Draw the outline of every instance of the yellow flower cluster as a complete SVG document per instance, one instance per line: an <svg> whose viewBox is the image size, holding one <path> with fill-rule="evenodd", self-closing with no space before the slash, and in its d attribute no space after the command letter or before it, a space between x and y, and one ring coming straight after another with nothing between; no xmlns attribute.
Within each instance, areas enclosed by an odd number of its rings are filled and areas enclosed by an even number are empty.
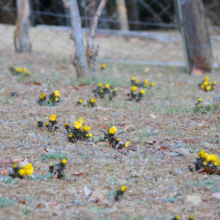
<svg viewBox="0 0 220 220"><path fill-rule="evenodd" d="M113 135L116 133L117 129L114 125L113 128L112 126L109 130L109 133Z"/></svg>
<svg viewBox="0 0 220 220"><path fill-rule="evenodd" d="M28 175L29 176L33 174L34 170L33 166L30 162L29 164L25 165L22 170L21 168L18 172L19 175L23 177L23 176Z"/></svg>
<svg viewBox="0 0 220 220"><path fill-rule="evenodd" d="M215 86L217 84L216 81L211 82L209 77L207 75L201 84L199 84L200 88L201 89L206 91L210 91L214 88L212 87Z"/></svg>
<svg viewBox="0 0 220 220"><path fill-rule="evenodd" d="M54 92L54 96L57 97L61 96L60 95L60 91L59 90L55 90Z"/></svg>
<svg viewBox="0 0 220 220"><path fill-rule="evenodd" d="M40 97L41 100L45 98L46 97L45 93L42 93Z"/></svg>
<svg viewBox="0 0 220 220"><path fill-rule="evenodd" d="M77 121L75 122L74 123L74 127L78 130L82 128L82 123L81 123Z"/></svg>
<svg viewBox="0 0 220 220"><path fill-rule="evenodd" d="M214 164L214 166L220 166L220 159L218 159L218 156L214 154L209 154L207 153L203 150L201 150L198 154L198 156L204 159L204 163L202 164L207 165L208 162L213 162Z"/></svg>
<svg viewBox="0 0 220 220"><path fill-rule="evenodd" d="M127 186L122 186L121 189L122 192L125 192L127 188L125 187Z"/></svg>

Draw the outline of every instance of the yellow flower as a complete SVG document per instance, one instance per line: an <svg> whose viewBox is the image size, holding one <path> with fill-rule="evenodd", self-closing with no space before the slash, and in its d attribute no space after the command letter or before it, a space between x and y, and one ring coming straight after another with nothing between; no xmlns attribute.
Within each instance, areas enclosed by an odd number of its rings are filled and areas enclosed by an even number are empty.
<svg viewBox="0 0 220 220"><path fill-rule="evenodd" d="M48 126L49 126L49 122L46 122L45 125Z"/></svg>
<svg viewBox="0 0 220 220"><path fill-rule="evenodd" d="M205 159L206 162L211 162L212 160L212 156L210 155L208 155Z"/></svg>
<svg viewBox="0 0 220 220"><path fill-rule="evenodd" d="M20 67L16 68L16 71L21 72L22 72L22 68L18 68Z"/></svg>
<svg viewBox="0 0 220 220"><path fill-rule="evenodd" d="M202 102L202 98L200 98L199 97L198 102Z"/></svg>
<svg viewBox="0 0 220 220"><path fill-rule="evenodd" d="M48 165L51 167L54 165L51 163Z"/></svg>
<svg viewBox="0 0 220 220"><path fill-rule="evenodd" d="M101 90L100 89L100 93L103 93L105 91Z"/></svg>
<svg viewBox="0 0 220 220"><path fill-rule="evenodd" d="M105 86L106 89L109 89L110 87L109 83L108 85L107 83Z"/></svg>
<svg viewBox="0 0 220 220"><path fill-rule="evenodd" d="M201 107L200 106L200 104L197 104L197 108Z"/></svg>
<svg viewBox="0 0 220 220"><path fill-rule="evenodd" d="M82 117L80 117L77 121L81 123L82 125L85 121L83 117Z"/></svg>
<svg viewBox="0 0 220 220"><path fill-rule="evenodd" d="M17 164L13 164L12 166L13 168L17 168Z"/></svg>
<svg viewBox="0 0 220 220"><path fill-rule="evenodd" d="M106 68L106 64L102 64L102 68L105 69Z"/></svg>
<svg viewBox="0 0 220 220"><path fill-rule="evenodd" d="M118 88L115 88L114 91L117 92L118 90Z"/></svg>
<svg viewBox="0 0 220 220"><path fill-rule="evenodd" d="M33 174L34 170L33 165L30 163L24 166L25 173L29 176Z"/></svg>
<svg viewBox="0 0 220 220"><path fill-rule="evenodd" d="M11 63L10 67L14 67L13 63L12 65Z"/></svg>
<svg viewBox="0 0 220 220"><path fill-rule="evenodd" d="M91 133L87 135L91 138L92 136L93 138L93 134Z"/></svg>
<svg viewBox="0 0 220 220"><path fill-rule="evenodd" d="M62 164L64 164L64 166L67 162L67 160L65 158L62 160Z"/></svg>
<svg viewBox="0 0 220 220"><path fill-rule="evenodd" d="M212 86L206 86L206 90L209 91L212 89Z"/></svg>
<svg viewBox="0 0 220 220"><path fill-rule="evenodd" d="M144 81L145 84L148 84L149 81L146 79Z"/></svg>
<svg viewBox="0 0 220 220"><path fill-rule="evenodd" d="M110 134L114 135L117 130L118 129L114 126L110 128L109 131Z"/></svg>
<svg viewBox="0 0 220 220"><path fill-rule="evenodd" d="M204 81L203 83L205 87L206 86L208 85L208 81Z"/></svg>
<svg viewBox="0 0 220 220"><path fill-rule="evenodd" d="M95 98L91 99L91 103L93 103L93 104L97 101L94 99Z"/></svg>
<svg viewBox="0 0 220 220"><path fill-rule="evenodd" d="M26 74L27 70L26 68L25 68L23 68L23 72L25 72Z"/></svg>
<svg viewBox="0 0 220 220"><path fill-rule="evenodd" d="M132 77L131 80L134 81L135 81L135 77Z"/></svg>
<svg viewBox="0 0 220 220"><path fill-rule="evenodd" d="M180 220L181 219L180 215L178 215L174 218L177 220Z"/></svg>
<svg viewBox="0 0 220 220"><path fill-rule="evenodd" d="M207 75L205 78L205 81L208 81L210 79Z"/></svg>
<svg viewBox="0 0 220 220"><path fill-rule="evenodd" d="M85 125L83 129L87 134L89 132L91 128L89 126Z"/></svg>
<svg viewBox="0 0 220 220"><path fill-rule="evenodd" d="M118 143L120 140L118 137L117 139Z"/></svg>
<svg viewBox="0 0 220 220"><path fill-rule="evenodd" d="M218 83L215 81L214 80L213 85L216 85Z"/></svg>
<svg viewBox="0 0 220 220"><path fill-rule="evenodd" d="M54 93L55 97L59 97L60 96L60 92L61 91L58 90L54 91Z"/></svg>
<svg viewBox="0 0 220 220"><path fill-rule="evenodd" d="M206 161L202 163L204 164L202 165L207 166L207 162Z"/></svg>
<svg viewBox="0 0 220 220"><path fill-rule="evenodd" d="M127 141L124 146L126 148L130 146L130 142L128 141Z"/></svg>
<svg viewBox="0 0 220 220"><path fill-rule="evenodd" d="M194 220L194 215L192 213L189 218L189 220Z"/></svg>
<svg viewBox="0 0 220 220"><path fill-rule="evenodd" d="M125 192L126 190L126 186L122 186L121 189L122 192Z"/></svg>
<svg viewBox="0 0 220 220"><path fill-rule="evenodd" d="M135 84L138 84L139 83L139 79L135 81Z"/></svg>
<svg viewBox="0 0 220 220"><path fill-rule="evenodd" d="M85 100L81 99L80 98L79 103L81 103Z"/></svg>
<svg viewBox="0 0 220 220"><path fill-rule="evenodd" d="M67 135L71 138L73 137L73 134L71 134Z"/></svg>
<svg viewBox="0 0 220 220"><path fill-rule="evenodd" d="M149 87L149 84L147 83L143 84L146 86L144 87Z"/></svg>
<svg viewBox="0 0 220 220"><path fill-rule="evenodd" d="M138 89L137 88L136 86L132 86L131 90L134 92Z"/></svg>
<svg viewBox="0 0 220 220"><path fill-rule="evenodd" d="M31 71L26 72L30 75L31 73Z"/></svg>
<svg viewBox="0 0 220 220"><path fill-rule="evenodd" d="M67 127L68 125L68 123L65 123L64 126Z"/></svg>
<svg viewBox="0 0 220 220"><path fill-rule="evenodd" d="M153 81L151 84L152 88L153 87L156 85Z"/></svg>
<svg viewBox="0 0 220 220"><path fill-rule="evenodd" d="M99 83L98 86L101 87L103 86L103 83Z"/></svg>
<svg viewBox="0 0 220 220"><path fill-rule="evenodd" d="M75 122L74 123L74 127L77 129L81 129L82 127L82 123L81 123L77 121Z"/></svg>
<svg viewBox="0 0 220 220"><path fill-rule="evenodd" d="M42 93L40 97L40 99L44 99L46 97L45 93Z"/></svg>
<svg viewBox="0 0 220 220"><path fill-rule="evenodd" d="M55 99L56 103L59 99L57 96Z"/></svg>
<svg viewBox="0 0 220 220"><path fill-rule="evenodd" d="M203 83L200 87L201 89L205 89L203 88L205 87Z"/></svg>
<svg viewBox="0 0 220 220"><path fill-rule="evenodd" d="M25 174L25 170L24 169L20 169L18 172L19 175L23 177Z"/></svg>
<svg viewBox="0 0 220 220"><path fill-rule="evenodd" d="M85 103L85 106L87 106L87 103Z"/></svg>
<svg viewBox="0 0 220 220"><path fill-rule="evenodd" d="M198 154L199 157L204 158L205 158L205 156L206 152L203 150L201 150Z"/></svg>
<svg viewBox="0 0 220 220"><path fill-rule="evenodd" d="M218 160L218 156L213 154L209 155L211 156L211 161L213 162Z"/></svg>
<svg viewBox="0 0 220 220"><path fill-rule="evenodd" d="M56 122L56 115L54 114L53 113L50 117L50 121L54 122L55 120Z"/></svg>
<svg viewBox="0 0 220 220"><path fill-rule="evenodd" d="M141 89L140 92L141 94L145 94L145 90Z"/></svg>
<svg viewBox="0 0 220 220"><path fill-rule="evenodd" d="M218 161L214 161L214 166L219 166L219 165Z"/></svg>

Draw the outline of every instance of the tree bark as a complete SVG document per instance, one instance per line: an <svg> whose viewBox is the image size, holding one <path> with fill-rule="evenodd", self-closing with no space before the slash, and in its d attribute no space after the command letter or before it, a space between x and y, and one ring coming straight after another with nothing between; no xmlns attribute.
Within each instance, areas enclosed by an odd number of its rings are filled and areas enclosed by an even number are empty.
<svg viewBox="0 0 220 220"><path fill-rule="evenodd" d="M196 68L205 71L210 71L212 67L213 61L212 49L209 35L207 25L204 8L202 0L190 0L192 1L181 0L181 4L183 17L183 24L185 32L186 41L189 66L190 71Z"/></svg>
<svg viewBox="0 0 220 220"><path fill-rule="evenodd" d="M90 0L90 8L89 12L90 20L90 29L92 27L93 19L91 18L94 18L96 11L96 0Z"/></svg>
<svg viewBox="0 0 220 220"><path fill-rule="evenodd" d="M17 0L17 17L16 26L14 34L14 44L16 52L31 52L31 45L29 37L30 19L29 20L30 14L30 9L29 0Z"/></svg>
<svg viewBox="0 0 220 220"><path fill-rule="evenodd" d="M139 21L138 9L137 4L137 0L128 0L130 1L126 1L126 6L128 13L129 11L128 16L128 20L134 21L137 22ZM134 24L130 23L129 26L130 29L133 30L138 30L139 28L139 24Z"/></svg>
<svg viewBox="0 0 220 220"><path fill-rule="evenodd" d="M72 63L73 61L73 64L76 69L76 73L78 78L86 76L88 73L88 66L86 57L86 53L85 48L83 42L83 37L81 25L81 20L80 18L78 5L77 0L63 0L66 7L68 7L70 11L70 17L72 30L71 35L71 39L73 39L75 44L75 53Z"/></svg>
<svg viewBox="0 0 220 220"><path fill-rule="evenodd" d="M88 39L87 46L87 50L86 55L87 53L87 58L88 66L91 62L91 60L95 60L97 58L98 54L98 46L96 50L94 46L94 40L96 35L96 31L98 23L99 18L101 15L102 11L104 8L106 4L107 0L102 0L97 10L93 19L92 25L91 28L90 35Z"/></svg>
<svg viewBox="0 0 220 220"><path fill-rule="evenodd" d="M125 0L116 0L117 6L118 16L120 24L120 29L123 31L128 31L129 29L127 15L127 11L125 3Z"/></svg>

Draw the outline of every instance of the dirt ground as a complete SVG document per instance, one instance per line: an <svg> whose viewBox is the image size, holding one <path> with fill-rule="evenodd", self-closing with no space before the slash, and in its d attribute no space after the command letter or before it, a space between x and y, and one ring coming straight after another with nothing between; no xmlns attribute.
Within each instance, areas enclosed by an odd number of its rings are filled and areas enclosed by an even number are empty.
<svg viewBox="0 0 220 220"><path fill-rule="evenodd" d="M170 219L178 214L184 219L188 219L190 214L194 214L195 219L219 219L220 211L219 199L213 197L212 194L219 192L220 182L220 177L216 175L209 176L190 171L188 165L193 163L199 150L203 149L210 153L220 155L220 146L219 127L220 119L219 112L193 113L194 105L198 98L202 97L205 105L212 103L214 97L219 96L220 86L216 87L214 91L207 93L198 89L197 85L205 76L189 76L185 74L183 69L171 68L160 68L142 65L108 63L105 71L99 70L93 80L89 78L82 81L76 80L74 69L62 54L52 55L36 53L28 54L16 54L6 51L0 58L0 198L0 219L129 219ZM65 122L71 124L80 117L84 117L94 136L90 142L69 143L63 126ZM92 91L99 82L108 83L114 88L118 87L118 96L111 101L97 99L97 107L93 108L87 107L83 108L75 105L79 98L89 99L93 98ZM9 168L4 163L18 158L26 159L33 164L35 170L33 178L11 181L3 174ZM59 159L51 159L43 160L44 148L65 154L68 160L66 171L67 180L60 180L53 178L44 178L48 173L48 167L51 162L59 161ZM123 152L110 148L106 141L98 141L103 135L101 131L102 126L110 127L114 125L122 132L119 136L121 140L129 140L138 151ZM151 82L156 82L156 87L146 90L145 99L140 103L131 102L126 100L126 94L130 89L130 79L133 75L142 80L147 79ZM48 95L58 88L64 101L55 107L37 105L37 100L43 91ZM37 128L37 120L48 121L51 114L56 114L60 129L53 133ZM33 72L30 77L25 79L18 76L12 76L8 69L11 64L29 69ZM116 203L113 198L113 192L122 186L127 185L127 190L122 198ZM220 85L219 70L210 74L210 79ZM92 195L86 197L83 193L85 185L92 191ZM17 92L19 97L11 97L11 92ZM147 143L147 141L155 141L153 145Z"/></svg>

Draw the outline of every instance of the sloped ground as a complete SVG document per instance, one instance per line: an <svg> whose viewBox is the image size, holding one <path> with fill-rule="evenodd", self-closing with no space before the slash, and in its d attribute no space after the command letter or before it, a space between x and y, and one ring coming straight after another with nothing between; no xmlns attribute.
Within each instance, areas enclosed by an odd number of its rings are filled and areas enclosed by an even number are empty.
<svg viewBox="0 0 220 220"><path fill-rule="evenodd" d="M148 67L143 65L127 65L108 63L106 71L98 71L97 76L94 80L88 79L78 82L75 77L73 67L62 57L43 56L39 54L23 55L18 54L0 57L0 161L0 172L4 171L8 168L2 165L2 160L9 161L18 158L27 158L33 165L35 169L35 179L26 179L5 183L3 174L0 174L0 219L170 219L179 213L186 220L190 214L194 214L196 219L219 219L219 199L212 197L212 193L219 192L220 177L215 175L209 176L189 171L188 167L195 159L199 150L203 149L210 153L220 154L219 147L219 112L209 112L205 114L193 114L193 107L198 98L202 97L205 104L210 104L215 96L219 96L219 87L214 91L206 93L198 89L197 85L204 77L188 76L181 69ZM66 121L71 125L78 117L84 117L95 137L91 142L73 144L68 142L63 125ZM48 172L49 163L57 161L52 159L42 160L43 151L45 147L50 150L60 151L67 156L68 160L66 172L67 180L43 179ZM97 108L85 108L77 107L76 103L79 98L93 98L92 91L99 82L108 83L114 87L118 86L118 96L112 101L97 99ZM95 142L102 136L101 129L103 125L108 128L113 125L123 132L119 136L121 140L130 140L137 150L124 153L110 148L107 142ZM140 103L126 101L126 94L130 89L130 78L133 76L155 82L157 86L146 91L145 99ZM60 90L63 101L57 107L38 106L36 101L43 91L48 95L56 89ZM56 114L60 129L54 133L48 132L44 129L37 129L37 120L48 121L51 114ZM24 66L33 72L31 77L24 79L11 75L8 69L12 63L16 66ZM112 193L123 185L127 185L127 190L118 203L113 201ZM91 201L92 196L87 197L81 193L85 185L103 200L95 203ZM211 80L220 83L218 72L210 74ZM10 92L17 92L19 97L11 97ZM155 145L150 145L145 141L156 141ZM197 205L192 203L198 201Z"/></svg>

